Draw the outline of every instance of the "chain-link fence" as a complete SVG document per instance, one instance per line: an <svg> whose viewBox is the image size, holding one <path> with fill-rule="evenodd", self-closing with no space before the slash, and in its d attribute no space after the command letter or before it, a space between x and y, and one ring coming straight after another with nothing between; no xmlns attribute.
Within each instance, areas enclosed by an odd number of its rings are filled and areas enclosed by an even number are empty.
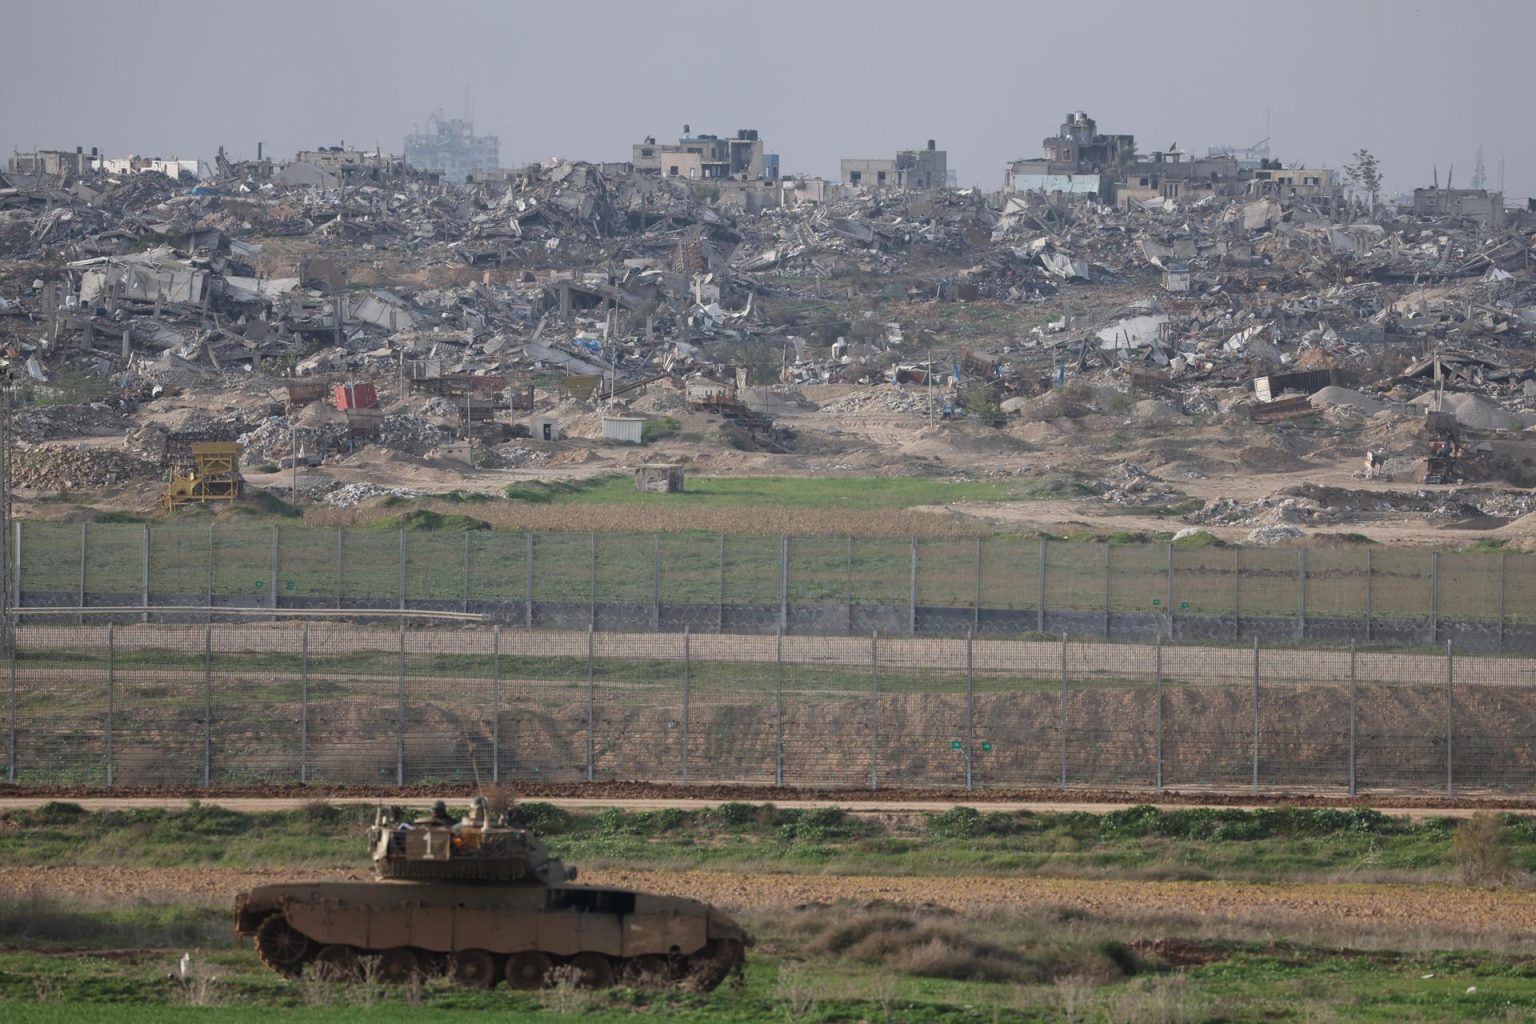
<svg viewBox="0 0 1536 1024"><path fill-rule="evenodd" d="M185 624L121 622L20 626L4 709L5 778L22 785L188 786L610 780L857 787L1194 789L1263 792L1403 792L1524 791L1536 777L1536 661L1458 654L1449 643L1437 654L1308 650L982 638L852 637L534 630L477 624L427 628L328 620Z"/></svg>
<svg viewBox="0 0 1536 1024"><path fill-rule="evenodd" d="M648 535L65 523L27 522L15 525L13 583L20 608L132 608L137 618L166 622L215 620L220 609L371 609L456 611L480 614L501 625L554 630L861 636L873 631L914 636L1022 636L1045 634L1128 642L1295 643L1430 648L1451 640L1464 651L1536 653L1536 555L1499 552L1438 552L1416 549L1195 547L1015 539L959 540L683 534Z"/></svg>

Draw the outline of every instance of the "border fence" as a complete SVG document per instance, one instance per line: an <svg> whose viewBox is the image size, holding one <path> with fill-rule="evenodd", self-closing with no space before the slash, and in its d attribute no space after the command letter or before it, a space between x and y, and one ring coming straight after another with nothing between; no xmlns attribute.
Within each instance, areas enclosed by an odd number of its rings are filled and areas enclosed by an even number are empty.
<svg viewBox="0 0 1536 1024"><path fill-rule="evenodd" d="M17 608L165 608L132 617L187 622L186 608L204 608L210 620L222 609L379 609L476 613L504 626L563 631L814 635L999 636L1059 635L1130 642L1294 643L1437 648L1449 640L1465 651L1536 653L1536 555L1499 552L1444 552L1359 545L1323 548L1194 547L1010 538L967 540L698 534L602 534L69 523L18 521L11 539Z"/></svg>
<svg viewBox="0 0 1536 1024"><path fill-rule="evenodd" d="M91 624L18 626L4 710L5 778L16 784L210 787L273 784L403 784L610 780L829 787L1092 788L1258 792L1406 793L1529 792L1536 763L1536 660L1442 653L1279 649L995 638L617 633L473 626L413 628L334 621L141 623L93 615Z"/></svg>

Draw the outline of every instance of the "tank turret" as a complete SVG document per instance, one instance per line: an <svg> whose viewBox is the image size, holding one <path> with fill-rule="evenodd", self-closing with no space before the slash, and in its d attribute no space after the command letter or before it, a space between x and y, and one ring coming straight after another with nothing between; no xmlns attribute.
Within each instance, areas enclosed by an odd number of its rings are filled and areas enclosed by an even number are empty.
<svg viewBox="0 0 1536 1024"><path fill-rule="evenodd" d="M444 880L553 885L575 879L577 872L556 859L530 831L510 826L504 819L493 822L483 797L476 797L468 814L454 821L441 800L435 803L431 817L410 821L399 808L380 809L369 835L376 878L385 879Z"/></svg>

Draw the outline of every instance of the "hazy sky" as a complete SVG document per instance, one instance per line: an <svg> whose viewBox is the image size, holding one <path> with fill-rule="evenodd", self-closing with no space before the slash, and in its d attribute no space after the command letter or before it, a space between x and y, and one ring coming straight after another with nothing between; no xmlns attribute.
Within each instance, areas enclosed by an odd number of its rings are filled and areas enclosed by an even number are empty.
<svg viewBox="0 0 1536 1024"><path fill-rule="evenodd" d="M1170 145L1201 154L1211 144L1249 145L1269 132L1273 154L1285 161L1340 166L1361 146L1379 156L1389 191L1429 183L1434 164L1467 185L1481 143L1490 187L1498 188L1501 158L1509 197L1536 195L1536 132L1530 131L1528 54L1536 25L1534 0L1461 0L1457 4L1351 0L1129 2L837 2L833 0L574 2L263 0L255 2L0 0L0 150L97 146L106 153L211 158L220 143L236 158L253 156L259 139L270 156L340 142L399 153L403 136L435 110L462 115L468 93L477 132L499 134L503 166L552 156L621 161L645 134L674 140L684 124L721 135L757 127L785 171L837 176L839 157L881 157L937 139L963 184L999 188L1007 159L1035 155L1068 110L1087 110L1105 132L1133 132L1143 153Z"/></svg>

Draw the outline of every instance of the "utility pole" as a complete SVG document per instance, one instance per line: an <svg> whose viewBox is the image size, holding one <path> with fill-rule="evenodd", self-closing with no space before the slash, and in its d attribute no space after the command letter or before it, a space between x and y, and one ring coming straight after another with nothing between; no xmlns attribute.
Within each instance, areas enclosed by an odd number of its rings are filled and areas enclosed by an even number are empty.
<svg viewBox="0 0 1536 1024"><path fill-rule="evenodd" d="M290 403L289 411L290 429L291 492L291 501L297 504L297 468L298 470L296 439L296 415L293 407Z"/></svg>
<svg viewBox="0 0 1536 1024"><path fill-rule="evenodd" d="M927 352L927 381L929 424L932 429L936 424L934 402L934 368L931 349Z"/></svg>

